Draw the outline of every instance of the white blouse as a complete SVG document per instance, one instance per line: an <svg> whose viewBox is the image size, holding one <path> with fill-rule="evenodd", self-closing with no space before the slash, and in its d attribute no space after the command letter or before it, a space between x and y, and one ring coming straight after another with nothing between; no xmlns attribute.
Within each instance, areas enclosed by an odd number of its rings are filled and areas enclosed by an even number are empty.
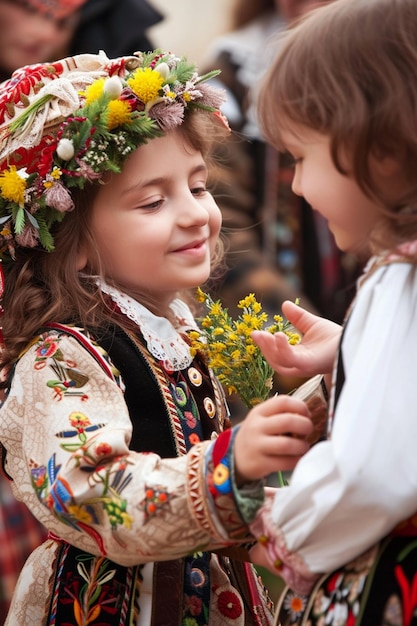
<svg viewBox="0 0 417 626"><path fill-rule="evenodd" d="M417 511L417 361L417 267L405 262L396 262L379 268L364 280L359 290L342 339L341 350L345 374L345 382L336 407L330 439L316 445L301 459L292 475L290 487L278 489L270 512L267 506L259 513L253 529L257 537L262 533L269 536L268 553L273 562L278 558L283 561L282 575L291 584L312 574L329 572L346 563L370 547L402 521Z"/></svg>

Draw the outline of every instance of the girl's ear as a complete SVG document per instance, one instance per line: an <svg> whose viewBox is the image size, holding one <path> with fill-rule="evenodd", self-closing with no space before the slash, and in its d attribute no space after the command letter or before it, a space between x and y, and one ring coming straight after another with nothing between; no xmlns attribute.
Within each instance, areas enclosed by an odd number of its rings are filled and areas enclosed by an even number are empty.
<svg viewBox="0 0 417 626"><path fill-rule="evenodd" d="M375 172L380 176L386 177L390 177L399 173L402 168L401 162L399 158L389 155L384 154L375 158L373 166L375 167Z"/></svg>

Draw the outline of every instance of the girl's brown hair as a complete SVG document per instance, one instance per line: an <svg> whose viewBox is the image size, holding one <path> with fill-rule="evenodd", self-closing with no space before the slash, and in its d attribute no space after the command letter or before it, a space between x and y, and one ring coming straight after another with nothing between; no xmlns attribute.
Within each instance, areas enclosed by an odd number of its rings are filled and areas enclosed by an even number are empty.
<svg viewBox="0 0 417 626"><path fill-rule="evenodd" d="M365 192L379 201L384 208L380 226L375 241L379 248L390 248L403 240L417 238L417 0L336 0L331 3L312 11L285 33L277 43L278 52L262 83L258 97L258 107L260 122L267 140L281 150L285 150L282 139L282 131L298 124L330 137L332 158L338 170L353 177ZM399 163L405 194L392 206L376 183L371 164L382 157L390 157Z"/></svg>
<svg viewBox="0 0 417 626"><path fill-rule="evenodd" d="M91 210L98 188L98 184L89 184L83 190L75 189L72 194L75 207L55 228L53 233L55 248L51 254L41 249L17 248L16 259L4 266L5 288L2 304L4 311L1 319L5 345L1 355L0 368L9 368L18 357L21 352L41 328L52 322L66 323L73 322L87 328L99 328L103 330L117 318L117 323L128 330L129 323L110 309L92 276L101 273L102 261L98 254L90 226ZM209 166L213 145L224 139L227 131L212 115L195 111L189 113L179 129L187 143L202 153ZM94 269L77 272L76 261L80 249L89 250L89 265ZM214 269L222 257L222 245L220 241L212 262Z"/></svg>

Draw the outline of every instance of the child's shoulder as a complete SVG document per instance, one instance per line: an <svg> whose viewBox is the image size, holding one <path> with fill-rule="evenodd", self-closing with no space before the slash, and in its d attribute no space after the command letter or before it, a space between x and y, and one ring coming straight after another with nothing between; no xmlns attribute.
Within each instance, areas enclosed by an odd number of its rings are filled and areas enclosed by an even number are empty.
<svg viewBox="0 0 417 626"><path fill-rule="evenodd" d="M119 375L118 370L113 365L107 352L98 342L92 332L82 327L72 324L64 324L63 323L49 323L40 329L36 335L21 353L20 359L33 350L35 354L34 358L39 365L52 359L59 363L73 358L75 353L80 352L80 350L88 352L107 375L113 379L117 379Z"/></svg>

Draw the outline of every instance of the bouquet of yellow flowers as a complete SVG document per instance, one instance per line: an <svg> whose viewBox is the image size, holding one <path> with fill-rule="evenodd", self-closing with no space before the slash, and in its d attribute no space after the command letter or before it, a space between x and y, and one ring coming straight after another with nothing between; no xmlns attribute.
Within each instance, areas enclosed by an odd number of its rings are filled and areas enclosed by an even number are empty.
<svg viewBox="0 0 417 626"><path fill-rule="evenodd" d="M264 330L271 333L284 332L292 345L300 342L300 336L289 322L279 315L274 315L274 324L268 325L268 314L262 310L262 306L252 292L238 303L238 308L243 311L235 321L218 299L216 302L199 288L197 292L197 300L207 306L207 315L200 320L201 332L191 331L190 336L192 353L200 352L205 354L209 365L223 386L231 394L237 392L248 409L268 398L272 389L274 372L251 337L253 330Z"/></svg>

